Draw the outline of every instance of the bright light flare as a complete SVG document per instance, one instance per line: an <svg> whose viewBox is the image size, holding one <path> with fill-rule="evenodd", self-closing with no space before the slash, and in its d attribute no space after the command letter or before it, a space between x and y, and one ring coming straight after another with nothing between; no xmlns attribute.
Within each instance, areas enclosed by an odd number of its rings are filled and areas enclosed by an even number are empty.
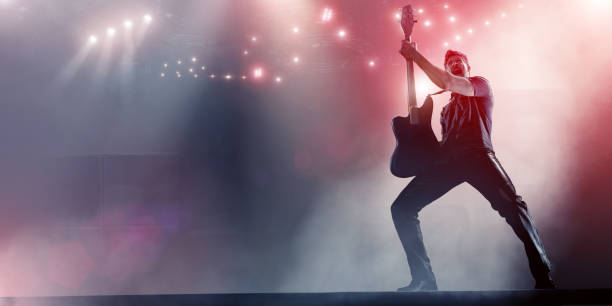
<svg viewBox="0 0 612 306"><path fill-rule="evenodd" d="M422 14L424 11L422 8L418 10L418 13Z"/></svg>
<svg viewBox="0 0 612 306"><path fill-rule="evenodd" d="M177 64L180 65L182 64L182 60L178 59L180 60L177 60Z"/></svg>
<svg viewBox="0 0 612 306"><path fill-rule="evenodd" d="M226 80L231 80L232 79L232 75L230 74L226 74L225 77Z"/></svg>
<svg viewBox="0 0 612 306"><path fill-rule="evenodd" d="M345 30L344 29L340 29L337 33L337 35L341 38L345 38L347 34Z"/></svg>
<svg viewBox="0 0 612 306"><path fill-rule="evenodd" d="M398 12L397 11L394 15L395 20L400 21L401 19L401 13Z"/></svg>
<svg viewBox="0 0 612 306"><path fill-rule="evenodd" d="M295 26L292 28L292 32L295 34L299 33L300 31L299 27Z"/></svg>
<svg viewBox="0 0 612 306"><path fill-rule="evenodd" d="M143 16L143 21L145 24L149 24L151 23L153 19L151 15L147 14Z"/></svg>
<svg viewBox="0 0 612 306"><path fill-rule="evenodd" d="M372 68L375 67L376 63L374 60L370 60L368 63L368 66Z"/></svg>
<svg viewBox="0 0 612 306"><path fill-rule="evenodd" d="M450 16L452 17L449 17L449 21L451 22L455 22L456 18L454 16Z"/></svg>
<svg viewBox="0 0 612 306"><path fill-rule="evenodd" d="M242 80L246 80L248 78L244 75L242 75L241 78Z"/></svg>
<svg viewBox="0 0 612 306"><path fill-rule="evenodd" d="M259 79L263 77L263 69L259 67L258 67L253 70L253 76L255 79Z"/></svg>
<svg viewBox="0 0 612 306"><path fill-rule="evenodd" d="M193 78L198 78L199 76L197 73L193 75L195 77Z"/></svg>
<svg viewBox="0 0 612 306"><path fill-rule="evenodd" d="M251 39L252 42L257 42L258 38L256 36L252 36Z"/></svg>
<svg viewBox="0 0 612 306"><path fill-rule="evenodd" d="M244 50L243 53L243 55L248 55L249 53L249 51L248 50Z"/></svg>
<svg viewBox="0 0 612 306"><path fill-rule="evenodd" d="M455 38L455 40L460 41L461 40L461 36L460 35L456 35Z"/></svg>
<svg viewBox="0 0 612 306"><path fill-rule="evenodd" d="M196 57L192 57L191 60L191 61L195 63L196 61L197 63L197 58Z"/></svg>
<svg viewBox="0 0 612 306"><path fill-rule="evenodd" d="M203 71L207 69L206 68L205 66L201 66L201 70Z"/></svg>
<svg viewBox="0 0 612 306"><path fill-rule="evenodd" d="M164 78L165 77L165 73L162 72L160 75L160 77Z"/></svg>
<svg viewBox="0 0 612 306"><path fill-rule="evenodd" d="M210 74L210 78L213 79L217 76L214 74Z"/></svg>
<svg viewBox="0 0 612 306"><path fill-rule="evenodd" d="M324 23L331 21L331 20L333 16L333 10L329 8L324 8L321 18L323 22L326 22Z"/></svg>
<svg viewBox="0 0 612 306"><path fill-rule="evenodd" d="M130 20L125 20L123 23L124 28L129 29L131 29L133 26L133 22Z"/></svg>
<svg viewBox="0 0 612 306"><path fill-rule="evenodd" d="M443 45L444 47L448 47L449 45L449 43L448 42L444 42Z"/></svg>
<svg viewBox="0 0 612 306"><path fill-rule="evenodd" d="M116 34L116 29L112 27L108 27L110 28L107 28L106 33L108 37L114 37Z"/></svg>
<svg viewBox="0 0 612 306"><path fill-rule="evenodd" d="M473 32L472 28L470 28L466 31L470 34L473 34Z"/></svg>
<svg viewBox="0 0 612 306"><path fill-rule="evenodd" d="M163 65L164 68L167 68L168 66L167 62L166 64L165 62Z"/></svg>
<svg viewBox="0 0 612 306"><path fill-rule="evenodd" d="M449 5L448 4L444 4L444 8L447 9L449 8Z"/></svg>
<svg viewBox="0 0 612 306"><path fill-rule="evenodd" d="M294 56L293 59L293 63L297 64L298 63L300 62L300 58L298 56Z"/></svg>
<svg viewBox="0 0 612 306"><path fill-rule="evenodd" d="M194 69L192 68L190 68L188 69L189 73L193 73L194 71Z"/></svg>
<svg viewBox="0 0 612 306"><path fill-rule="evenodd" d="M424 23L425 26L428 27L431 25L431 21L430 20L426 20Z"/></svg>
<svg viewBox="0 0 612 306"><path fill-rule="evenodd" d="M280 76L276 76L278 77L275 77L275 82L277 83L281 83L282 82L282 78Z"/></svg>
<svg viewBox="0 0 612 306"><path fill-rule="evenodd" d="M505 12L503 12L500 14L501 18L505 18L507 16Z"/></svg>
<svg viewBox="0 0 612 306"><path fill-rule="evenodd" d="M90 36L89 37L89 43L93 45L93 44L97 44L98 40L97 36L93 35L92 35Z"/></svg>
<svg viewBox="0 0 612 306"><path fill-rule="evenodd" d="M490 23L487 19L484 23L485 26L489 26L490 24Z"/></svg>

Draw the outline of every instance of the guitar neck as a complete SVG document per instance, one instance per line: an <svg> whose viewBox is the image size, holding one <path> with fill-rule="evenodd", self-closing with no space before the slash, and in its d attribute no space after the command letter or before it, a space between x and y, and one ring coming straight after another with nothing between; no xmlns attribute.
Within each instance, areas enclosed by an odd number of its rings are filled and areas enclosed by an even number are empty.
<svg viewBox="0 0 612 306"><path fill-rule="evenodd" d="M414 68L413 61L409 60L406 61L407 67L407 77L408 99L408 110L410 111L411 108L417 106L415 87L414 74Z"/></svg>
<svg viewBox="0 0 612 306"><path fill-rule="evenodd" d="M407 77L408 99L408 109L409 113L412 108L417 106L416 95L415 83L414 74L414 67L413 62L412 60L408 60L406 61L407 67ZM412 42L410 36L407 36L406 39L407 41Z"/></svg>

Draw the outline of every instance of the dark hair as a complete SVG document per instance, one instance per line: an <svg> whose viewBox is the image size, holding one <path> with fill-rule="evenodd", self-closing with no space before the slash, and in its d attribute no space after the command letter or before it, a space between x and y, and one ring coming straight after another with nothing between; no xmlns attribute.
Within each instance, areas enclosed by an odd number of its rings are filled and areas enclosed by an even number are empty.
<svg viewBox="0 0 612 306"><path fill-rule="evenodd" d="M469 68L469 63L466 55L463 53L459 51L448 49L445 55L444 64L445 67L447 63L449 58L452 56L460 56L465 62L468 66Z"/></svg>

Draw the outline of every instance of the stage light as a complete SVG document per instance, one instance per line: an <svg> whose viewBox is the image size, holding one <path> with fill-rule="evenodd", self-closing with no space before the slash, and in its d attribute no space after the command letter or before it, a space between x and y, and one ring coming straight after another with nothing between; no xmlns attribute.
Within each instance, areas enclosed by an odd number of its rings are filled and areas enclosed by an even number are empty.
<svg viewBox="0 0 612 306"><path fill-rule="evenodd" d="M89 43L91 44L95 44L99 41L98 40L97 36L93 35L92 34L89 38Z"/></svg>
<svg viewBox="0 0 612 306"><path fill-rule="evenodd" d="M131 29L133 26L133 22L130 20L125 20L123 24L126 29Z"/></svg>
<svg viewBox="0 0 612 306"><path fill-rule="evenodd" d="M201 66L201 70L203 71L207 68L205 66Z"/></svg>
<svg viewBox="0 0 612 306"><path fill-rule="evenodd" d="M213 79L217 76L214 74L210 74L210 78Z"/></svg>
<svg viewBox="0 0 612 306"><path fill-rule="evenodd" d="M370 60L368 63L369 67L374 67L375 65L375 61L374 60Z"/></svg>
<svg viewBox="0 0 612 306"><path fill-rule="evenodd" d="M419 8L418 13L422 14L424 11L423 9L420 9Z"/></svg>
<svg viewBox="0 0 612 306"><path fill-rule="evenodd" d="M253 77L257 79L263 77L263 69L261 68L255 68L253 71Z"/></svg>
<svg viewBox="0 0 612 306"><path fill-rule="evenodd" d="M152 16L148 14L146 14L145 16L144 14L143 20L145 24L150 24L152 21Z"/></svg>
<svg viewBox="0 0 612 306"><path fill-rule="evenodd" d="M192 57L191 60L192 62L196 62L197 60L197 58L196 57Z"/></svg>
<svg viewBox="0 0 612 306"><path fill-rule="evenodd" d="M177 60L177 64L180 65L182 64L182 60L178 59L180 60Z"/></svg>
<svg viewBox="0 0 612 306"><path fill-rule="evenodd" d="M298 56L294 56L293 58L293 62L296 63L296 64L300 62L300 58Z"/></svg>
<svg viewBox="0 0 612 306"><path fill-rule="evenodd" d="M329 22L332 18L333 14L333 10L329 8L324 8L322 15L322 21L325 22Z"/></svg>
<svg viewBox="0 0 612 306"><path fill-rule="evenodd" d="M249 53L249 51L248 50L244 50L243 53L243 55L248 55Z"/></svg>
<svg viewBox="0 0 612 306"><path fill-rule="evenodd" d="M490 24L490 23L488 20L484 22L485 26L489 26Z"/></svg>
<svg viewBox="0 0 612 306"><path fill-rule="evenodd" d="M256 42L257 41L257 37L256 36L252 36L251 39L252 42Z"/></svg>
<svg viewBox="0 0 612 306"><path fill-rule="evenodd" d="M106 32L108 37L114 37L116 33L116 29L111 27L109 27Z"/></svg>
<svg viewBox="0 0 612 306"><path fill-rule="evenodd" d="M193 68L189 68L188 71L191 73L193 73Z"/></svg>
<svg viewBox="0 0 612 306"><path fill-rule="evenodd" d="M460 35L456 35L455 38L457 41L461 40L461 36Z"/></svg>
<svg viewBox="0 0 612 306"><path fill-rule="evenodd" d="M345 38L346 36L346 31L342 29L338 31L337 34L340 38Z"/></svg>
<svg viewBox="0 0 612 306"><path fill-rule="evenodd" d="M164 68L167 68L168 66L167 62L166 64L165 62L163 65Z"/></svg>
<svg viewBox="0 0 612 306"><path fill-rule="evenodd" d="M426 20L424 23L425 26L428 27L432 24L431 23L429 20Z"/></svg>
<svg viewBox="0 0 612 306"><path fill-rule="evenodd" d="M518 6L519 9L522 9L524 7L523 3L519 3Z"/></svg>
<svg viewBox="0 0 612 306"><path fill-rule="evenodd" d="M162 78L165 77L165 73L162 72L160 75Z"/></svg>
<svg viewBox="0 0 612 306"><path fill-rule="evenodd" d="M198 78L198 74L196 74L198 73L194 74L194 78Z"/></svg>
<svg viewBox="0 0 612 306"><path fill-rule="evenodd" d="M401 13L397 12L394 14L394 18L398 21L402 20L401 19Z"/></svg>
<svg viewBox="0 0 612 306"><path fill-rule="evenodd" d="M242 80L246 80L248 78L244 75L242 75L241 78Z"/></svg>
<svg viewBox="0 0 612 306"><path fill-rule="evenodd" d="M453 16L452 15L449 19L450 22L455 22L455 17Z"/></svg>
<svg viewBox="0 0 612 306"><path fill-rule="evenodd" d="M447 9L449 8L449 5L448 4L444 4L444 8Z"/></svg>
<svg viewBox="0 0 612 306"><path fill-rule="evenodd" d="M226 80L231 80L232 79L232 75L230 74L226 74L225 77Z"/></svg>
<svg viewBox="0 0 612 306"><path fill-rule="evenodd" d="M447 42L445 42L442 44L446 47L448 47L449 43Z"/></svg>
<svg viewBox="0 0 612 306"><path fill-rule="evenodd" d="M506 17L506 13L504 12L502 12L500 16L502 17L500 18L505 18Z"/></svg>
<svg viewBox="0 0 612 306"><path fill-rule="evenodd" d="M466 31L470 34L474 33L472 32L474 31L470 28Z"/></svg>
<svg viewBox="0 0 612 306"><path fill-rule="evenodd" d="M282 78L279 76L278 75L275 79L276 84L277 83L281 83L282 82Z"/></svg>
<svg viewBox="0 0 612 306"><path fill-rule="evenodd" d="M292 30L293 32L294 33L296 34L299 33L300 30L299 27L295 26L295 28L294 26Z"/></svg>

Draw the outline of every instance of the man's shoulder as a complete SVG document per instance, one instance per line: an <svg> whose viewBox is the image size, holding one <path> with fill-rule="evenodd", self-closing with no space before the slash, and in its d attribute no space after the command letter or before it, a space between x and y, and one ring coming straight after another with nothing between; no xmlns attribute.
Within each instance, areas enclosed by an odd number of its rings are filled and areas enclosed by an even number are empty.
<svg viewBox="0 0 612 306"><path fill-rule="evenodd" d="M492 90L488 80L485 78L481 76L470 76L472 77L468 77L474 88L475 96L482 96L480 97L488 96L492 96Z"/></svg>

